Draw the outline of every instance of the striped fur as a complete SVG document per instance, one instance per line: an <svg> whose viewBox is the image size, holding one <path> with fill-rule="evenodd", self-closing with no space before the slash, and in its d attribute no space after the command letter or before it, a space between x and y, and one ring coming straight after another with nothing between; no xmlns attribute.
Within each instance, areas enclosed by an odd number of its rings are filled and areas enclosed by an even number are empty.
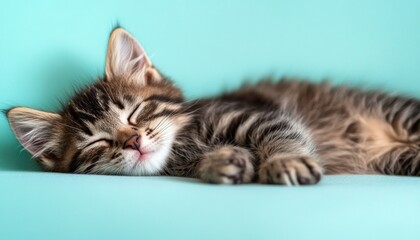
<svg viewBox="0 0 420 240"><path fill-rule="evenodd" d="M24 108L12 108L7 114L12 128L20 142L37 158L45 169L52 171L98 174L145 175L167 175L200 178L206 182L236 184L257 181L264 183L294 185L316 184L323 174L385 174L420 176L420 101L416 99L345 87L334 87L326 83L317 84L299 80L262 81L255 85L247 85L238 90L214 98L185 101L180 90L153 66L142 48L128 32L120 28L113 31L109 43L105 77L76 94L60 113L50 113ZM127 148L127 141L134 136L140 146L138 150Z"/></svg>

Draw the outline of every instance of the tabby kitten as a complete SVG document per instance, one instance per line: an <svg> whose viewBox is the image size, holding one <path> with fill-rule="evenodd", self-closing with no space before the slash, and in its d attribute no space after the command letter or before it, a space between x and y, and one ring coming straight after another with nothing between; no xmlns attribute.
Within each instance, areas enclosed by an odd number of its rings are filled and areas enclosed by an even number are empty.
<svg viewBox="0 0 420 240"><path fill-rule="evenodd" d="M323 174L375 174L420 175L420 102L414 99L341 87L332 87L326 83L314 84L308 82L283 80L278 82L264 81L214 98L185 101L180 90L154 67L138 42L125 29L117 28L110 35L106 61L105 77L77 93L59 113L52 113L21 107L10 108L7 112L7 117L16 136L22 145L37 159L44 169L51 171L96 174L137 175L167 175L200 178L205 182L234 184L253 182L292 185L317 184Z"/></svg>

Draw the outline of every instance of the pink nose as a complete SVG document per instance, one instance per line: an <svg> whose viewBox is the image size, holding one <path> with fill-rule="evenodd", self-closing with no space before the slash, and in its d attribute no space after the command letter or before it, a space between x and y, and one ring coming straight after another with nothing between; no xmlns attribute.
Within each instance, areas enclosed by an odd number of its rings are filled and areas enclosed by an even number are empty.
<svg viewBox="0 0 420 240"><path fill-rule="evenodd" d="M125 142L123 148L126 149L130 148L134 150L139 150L140 148L139 137L138 135L134 135L132 136L128 139Z"/></svg>

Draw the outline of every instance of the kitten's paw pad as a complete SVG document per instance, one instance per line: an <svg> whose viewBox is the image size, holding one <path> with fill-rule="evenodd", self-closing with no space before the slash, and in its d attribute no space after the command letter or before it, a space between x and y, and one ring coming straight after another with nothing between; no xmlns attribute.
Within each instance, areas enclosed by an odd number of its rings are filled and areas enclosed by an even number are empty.
<svg viewBox="0 0 420 240"><path fill-rule="evenodd" d="M261 165L259 172L259 181L262 183L276 184L289 185L310 185L315 184L319 182L322 176L322 170L318 163L315 160L308 157L297 156L295 157L277 157L269 160Z"/></svg>
<svg viewBox="0 0 420 240"><path fill-rule="evenodd" d="M251 182L254 172L251 160L252 156L248 151L248 150L237 147L224 147L210 153L206 154L204 159L202 161L200 169L200 174L202 179L207 182L213 183L236 184Z"/></svg>

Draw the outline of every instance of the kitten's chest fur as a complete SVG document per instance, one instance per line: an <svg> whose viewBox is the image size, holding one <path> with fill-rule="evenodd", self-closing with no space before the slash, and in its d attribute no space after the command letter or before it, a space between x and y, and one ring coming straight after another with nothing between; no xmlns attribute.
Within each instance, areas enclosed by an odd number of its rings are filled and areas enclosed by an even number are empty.
<svg viewBox="0 0 420 240"><path fill-rule="evenodd" d="M372 173L370 163L373 162L391 149L402 146L410 141L407 133L399 130L398 126L394 126L386 121L386 112L382 107L390 97L380 93L364 91L346 88L334 88L327 84L315 84L298 81L281 81L277 83L262 82L254 86L245 87L237 91L214 98L195 102L195 112L192 122L180 132L174 144L171 159L168 164L167 169L171 175L191 176L194 172L201 155L208 150L209 145L229 143L253 149L246 140L249 127L256 121L273 120L278 115L289 115L302 121L304 127L311 133L320 162L324 167L326 173Z"/></svg>

